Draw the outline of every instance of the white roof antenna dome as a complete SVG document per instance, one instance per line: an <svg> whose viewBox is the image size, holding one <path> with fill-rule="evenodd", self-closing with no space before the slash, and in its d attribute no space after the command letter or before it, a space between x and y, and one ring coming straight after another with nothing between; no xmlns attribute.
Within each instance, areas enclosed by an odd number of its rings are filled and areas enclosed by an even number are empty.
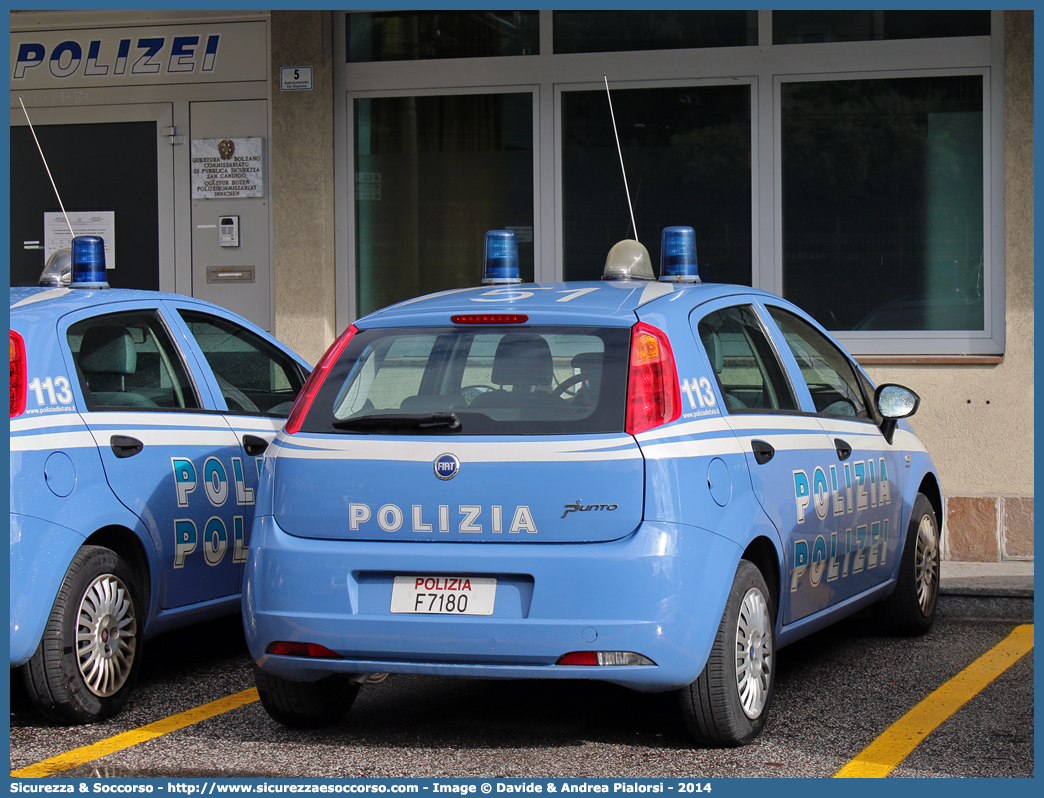
<svg viewBox="0 0 1044 798"><path fill-rule="evenodd" d="M610 250L607 257L602 279L607 280L635 279L640 280L655 280L650 256L645 246L636 240L626 239L615 244Z"/></svg>

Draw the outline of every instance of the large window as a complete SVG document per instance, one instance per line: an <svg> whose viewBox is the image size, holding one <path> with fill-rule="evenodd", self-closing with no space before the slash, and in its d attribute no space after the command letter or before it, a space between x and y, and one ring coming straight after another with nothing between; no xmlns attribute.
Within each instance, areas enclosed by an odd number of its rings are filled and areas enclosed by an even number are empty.
<svg viewBox="0 0 1044 798"><path fill-rule="evenodd" d="M981 76L966 76L784 83L782 89L783 292L832 331L983 330L984 320L983 95Z"/></svg>
<svg viewBox="0 0 1044 798"><path fill-rule="evenodd" d="M533 280L533 139L532 96L527 93L368 98L355 100L355 215L359 316L398 301L444 289L476 285L481 281L484 235L490 229L515 229L520 243L520 264L523 280Z"/></svg>
<svg viewBox="0 0 1044 798"><path fill-rule="evenodd" d="M673 225L691 225L696 231L698 259L703 280L751 285L751 167L750 86L740 85L613 90L612 99L639 239L646 245L655 266L659 265L661 229ZM607 94L603 90L571 91L562 93L562 211L564 231L563 277L567 280L600 279L608 250L619 240L634 237Z"/></svg>

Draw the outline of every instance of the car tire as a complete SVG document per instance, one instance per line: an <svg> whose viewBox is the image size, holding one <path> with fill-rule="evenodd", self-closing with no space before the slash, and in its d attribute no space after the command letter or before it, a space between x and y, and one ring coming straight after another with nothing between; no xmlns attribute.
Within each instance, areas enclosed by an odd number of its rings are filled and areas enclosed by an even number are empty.
<svg viewBox="0 0 1044 798"><path fill-rule="evenodd" d="M314 682L300 682L288 680L266 672L255 665L255 680L261 703L271 718L284 725L295 728L318 728L328 726L338 722L348 713L359 691L359 685L349 681L349 676L342 674L334 674Z"/></svg>
<svg viewBox="0 0 1044 798"><path fill-rule="evenodd" d="M140 598L134 573L116 552L100 546L84 546L77 553L67 571L51 610L41 642L23 670L23 678L27 693L36 709L51 721L66 724L83 724L97 722L117 713L126 702L140 663L142 647L142 626L139 622Z"/></svg>
<svg viewBox="0 0 1044 798"><path fill-rule="evenodd" d="M773 695L775 671L775 602L759 569L750 561L740 560L721 622L706 665L697 680L679 691L682 714L689 732L699 745L720 747L733 747L748 743L760 733L764 725Z"/></svg>
<svg viewBox="0 0 1044 798"><path fill-rule="evenodd" d="M940 573L940 539L935 510L925 495L917 494L906 536L895 589L888 597L874 605L874 614L881 628L888 633L905 636L922 635L931 628L937 611Z"/></svg>

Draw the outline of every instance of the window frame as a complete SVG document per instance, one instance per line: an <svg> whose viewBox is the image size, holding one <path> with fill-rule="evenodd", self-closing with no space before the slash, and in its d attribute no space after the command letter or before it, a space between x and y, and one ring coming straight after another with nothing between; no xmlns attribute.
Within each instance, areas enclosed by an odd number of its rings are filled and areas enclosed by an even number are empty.
<svg viewBox="0 0 1044 798"><path fill-rule="evenodd" d="M782 291L781 124L781 86L782 82L975 74L983 76L984 287L988 290L982 331L911 331L886 332L830 331L846 350L860 361L878 363L992 361L1005 352L1004 57L1004 11L992 10L990 35L834 43L772 44L772 11L758 11L758 46L613 52L609 88L635 88L745 81L751 83L752 286L778 294ZM536 281L561 281L562 233L561 158L562 90L604 88L606 53L552 55L553 12L540 11L540 55L432 60L428 61L346 64L344 35L335 36L335 191L337 286L337 329L342 329L356 319L354 232L353 102L356 97L528 90L534 96L534 269Z"/></svg>

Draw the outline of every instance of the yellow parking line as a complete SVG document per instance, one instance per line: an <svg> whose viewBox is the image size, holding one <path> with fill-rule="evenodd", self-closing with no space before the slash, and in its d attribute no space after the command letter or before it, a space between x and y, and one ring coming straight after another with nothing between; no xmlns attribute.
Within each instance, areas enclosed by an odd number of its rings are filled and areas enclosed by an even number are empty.
<svg viewBox="0 0 1044 798"><path fill-rule="evenodd" d="M259 697L255 687L191 709L84 747L79 748L12 772L10 777L23 778L48 776L93 761L102 757L199 722L231 710L257 701Z"/></svg>
<svg viewBox="0 0 1044 798"><path fill-rule="evenodd" d="M882 778L892 772L916 747L928 735L1024 655L1033 648L1033 624L1019 626L1006 638L928 696L901 718L835 774L834 778Z"/></svg>

